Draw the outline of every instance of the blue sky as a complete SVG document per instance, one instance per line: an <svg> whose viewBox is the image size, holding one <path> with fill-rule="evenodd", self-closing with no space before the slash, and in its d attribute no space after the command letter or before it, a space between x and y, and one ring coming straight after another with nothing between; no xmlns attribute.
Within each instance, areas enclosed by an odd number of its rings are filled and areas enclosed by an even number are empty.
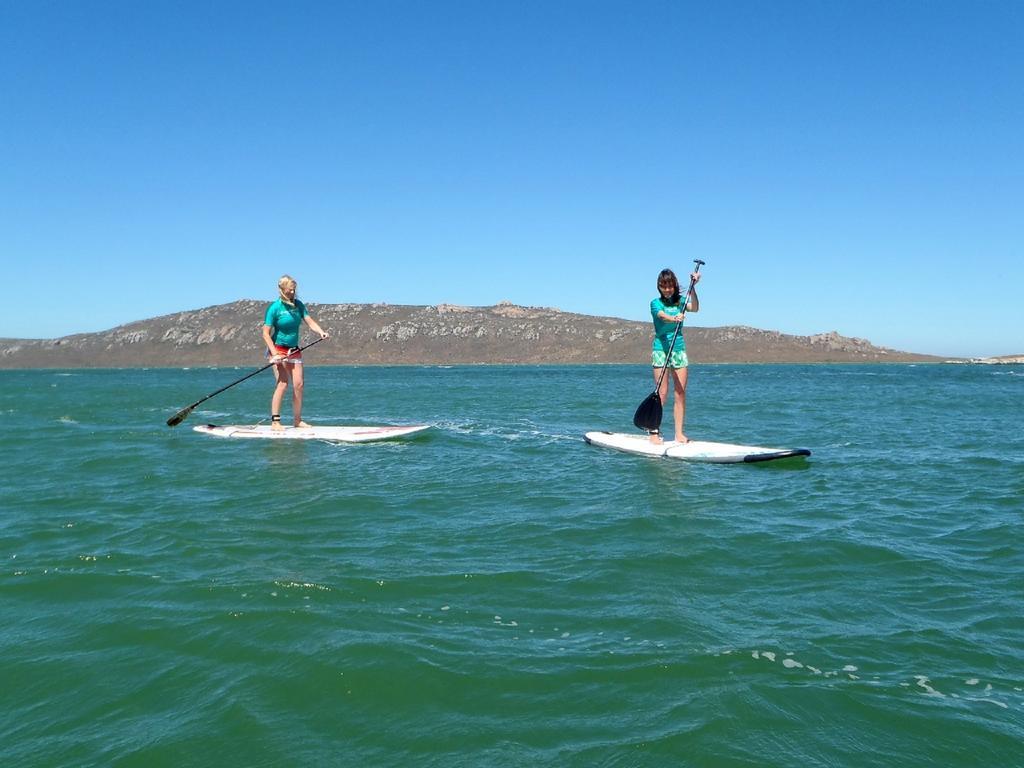
<svg viewBox="0 0 1024 768"><path fill-rule="evenodd" d="M273 300L279 274L292 273L306 301L489 305L502 301L646 320L657 273L665 265L685 274L696 257L706 261L697 326L746 325L800 335L835 330L901 350L964 356L1024 353L1024 152L1024 3L789 0L711 3L578 0L284 2L87 2L0 0L0 256L19 302L0 322L0 337L50 338L245 298Z"/></svg>

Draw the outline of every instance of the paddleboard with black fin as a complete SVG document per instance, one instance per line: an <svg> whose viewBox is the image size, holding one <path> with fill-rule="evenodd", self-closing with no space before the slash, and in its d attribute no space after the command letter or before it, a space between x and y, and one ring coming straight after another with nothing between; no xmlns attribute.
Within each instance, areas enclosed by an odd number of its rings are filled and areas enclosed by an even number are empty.
<svg viewBox="0 0 1024 768"><path fill-rule="evenodd" d="M587 443L637 455L668 458L694 462L717 463L751 463L790 459L803 459L812 455L809 449L776 448L694 440L684 443L669 441L661 443L652 443L647 435L592 431L585 434L584 438Z"/></svg>

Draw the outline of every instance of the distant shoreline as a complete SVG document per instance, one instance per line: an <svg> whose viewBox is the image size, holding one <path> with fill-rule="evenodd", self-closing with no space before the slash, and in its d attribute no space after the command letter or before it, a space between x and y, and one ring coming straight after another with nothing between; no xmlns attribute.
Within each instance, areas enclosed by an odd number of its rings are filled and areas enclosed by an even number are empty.
<svg viewBox="0 0 1024 768"><path fill-rule="evenodd" d="M650 368L651 366L638 362L581 362L559 363L550 362L526 363L489 362L444 364L426 363L311 363L307 365L318 370L335 368L358 369L383 369L388 368L411 369L504 368L607 368L611 367L636 368ZM988 364L954 360L928 360L924 361L814 361L802 362L782 361L778 362L766 361L720 362L690 363L692 369L734 366L738 367L797 366L821 367L832 366L861 366L868 367L891 366L931 366ZM42 372L166 371L219 370L255 370L263 366L258 364L227 363L206 365L170 366L114 366L108 367L94 366L0 367L0 375L7 373ZM1024 363L1003 363L1003 365L1024 365Z"/></svg>
<svg viewBox="0 0 1024 768"><path fill-rule="evenodd" d="M652 335L651 322L577 314L546 307L527 307L504 302L487 308L452 305L420 306L377 304L309 304L310 311L330 334L330 339L307 354L312 365L405 366L501 365L649 365ZM48 340L0 339L0 369L160 368L257 367L264 358L260 329L265 301L241 300L234 302L134 322L102 332L81 334ZM799 336L745 326L706 327L689 325L684 332L687 352L692 365L916 362L941 363L959 359L881 348L864 339L844 336L835 331Z"/></svg>

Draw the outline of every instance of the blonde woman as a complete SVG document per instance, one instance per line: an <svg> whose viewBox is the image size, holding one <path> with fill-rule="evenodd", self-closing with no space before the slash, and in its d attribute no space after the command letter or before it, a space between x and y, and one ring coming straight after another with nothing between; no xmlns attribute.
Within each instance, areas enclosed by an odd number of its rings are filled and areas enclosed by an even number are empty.
<svg viewBox="0 0 1024 768"><path fill-rule="evenodd" d="M278 282L279 296L266 310L262 333L270 362L274 363L274 372L276 384L272 399L271 410L272 429L282 430L280 411L283 398L288 386L292 386L292 414L294 427L310 427L301 419L303 395L303 370L299 339L303 321L313 331L325 339L329 336L309 314L305 305L296 297L297 283L290 275L283 275Z"/></svg>

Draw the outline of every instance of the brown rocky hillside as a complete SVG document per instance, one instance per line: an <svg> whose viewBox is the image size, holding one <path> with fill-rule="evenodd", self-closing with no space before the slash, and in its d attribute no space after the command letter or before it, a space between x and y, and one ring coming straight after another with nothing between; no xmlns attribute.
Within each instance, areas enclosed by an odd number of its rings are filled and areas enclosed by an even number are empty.
<svg viewBox="0 0 1024 768"><path fill-rule="evenodd" d="M649 363L651 323L569 313L558 310L501 303L491 307L435 306L409 306L378 304L309 304L310 311L332 337L308 352L310 361L319 364ZM266 301L243 300L126 324L104 332L73 335L51 340L0 340L0 368L143 367L258 365L264 360L260 330ZM836 331L802 337L742 326L712 327L688 326L685 332L689 358L693 363L801 362L937 362L943 358L876 347L866 340L841 336ZM307 330L304 343L314 338Z"/></svg>

